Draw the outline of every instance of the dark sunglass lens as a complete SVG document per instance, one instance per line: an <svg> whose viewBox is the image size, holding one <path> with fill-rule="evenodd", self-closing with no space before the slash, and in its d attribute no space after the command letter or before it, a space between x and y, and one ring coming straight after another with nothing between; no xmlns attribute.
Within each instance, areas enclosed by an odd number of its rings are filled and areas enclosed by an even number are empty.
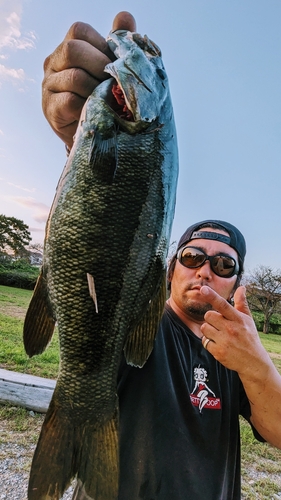
<svg viewBox="0 0 281 500"><path fill-rule="evenodd" d="M230 257L224 256L215 256L213 259L213 268L215 273L220 276L228 277L232 275L235 269L236 265L235 260Z"/></svg>
<svg viewBox="0 0 281 500"><path fill-rule="evenodd" d="M191 268L195 268L201 266L204 262L206 258L204 254L199 251L192 249L185 248L182 252L180 262L186 267Z"/></svg>

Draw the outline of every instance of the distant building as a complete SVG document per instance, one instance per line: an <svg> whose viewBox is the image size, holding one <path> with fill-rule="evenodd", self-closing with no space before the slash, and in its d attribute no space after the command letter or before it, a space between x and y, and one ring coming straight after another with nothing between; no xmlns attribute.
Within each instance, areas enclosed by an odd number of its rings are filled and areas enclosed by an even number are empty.
<svg viewBox="0 0 281 500"><path fill-rule="evenodd" d="M31 265L37 266L41 266L43 261L43 255L38 252L29 252L29 260Z"/></svg>

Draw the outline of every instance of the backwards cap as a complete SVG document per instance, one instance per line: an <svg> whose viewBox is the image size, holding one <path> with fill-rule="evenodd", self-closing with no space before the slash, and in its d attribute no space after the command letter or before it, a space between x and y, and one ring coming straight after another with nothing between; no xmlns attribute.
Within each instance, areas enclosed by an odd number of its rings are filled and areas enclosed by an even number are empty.
<svg viewBox="0 0 281 500"><path fill-rule="evenodd" d="M177 251L185 244L194 239L199 238L221 241L227 244L231 247L235 249L239 257L240 263L240 273L243 269L243 265L246 252L246 245L244 237L240 231L236 227L229 223L224 221L216 220L206 220L201 222L194 224L187 229L180 239L178 245ZM215 232L202 231L200 230L206 227L212 227L213 223L221 229L226 231L230 236L223 235Z"/></svg>

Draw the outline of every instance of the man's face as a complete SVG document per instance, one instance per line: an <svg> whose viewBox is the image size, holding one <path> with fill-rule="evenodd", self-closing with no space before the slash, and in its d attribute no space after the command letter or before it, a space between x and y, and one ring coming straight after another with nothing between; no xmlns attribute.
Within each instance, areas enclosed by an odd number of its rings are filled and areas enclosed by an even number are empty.
<svg viewBox="0 0 281 500"><path fill-rule="evenodd" d="M194 269L184 267L177 259L175 266L171 282L171 298L180 310L184 313L199 321L203 321L204 315L207 311L211 309L211 305L205 302L203 297L200 292L201 286L206 285L213 289L220 295L227 300L231 298L237 279L237 274L229 278L220 277L213 272L210 266L208 259L201 267ZM238 256L236 251L225 243L220 242L215 240L211 240L198 238L189 242L186 246L196 247L204 251L207 255L212 256L222 252L232 257L238 262ZM225 231L211 228L202 228L202 230L228 235Z"/></svg>

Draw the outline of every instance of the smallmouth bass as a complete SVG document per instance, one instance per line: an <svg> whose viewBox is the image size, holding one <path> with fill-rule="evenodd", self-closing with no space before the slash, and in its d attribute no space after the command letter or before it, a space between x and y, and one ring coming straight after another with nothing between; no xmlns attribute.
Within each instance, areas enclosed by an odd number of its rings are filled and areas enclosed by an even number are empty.
<svg viewBox="0 0 281 500"><path fill-rule="evenodd" d="M115 500L118 496L118 400L116 392L117 374L123 350L128 363L142 367L151 352L166 298L166 261L174 212L178 169L178 156L175 125L167 77L162 61L160 49L146 36L119 30L110 33L107 40L117 59L104 69L112 76L99 85L88 99L83 109L74 144L59 182L46 227L43 266L26 316L24 328L24 342L26 351L29 356L43 352L51 340L56 320L58 325L60 344L60 368L56 387L41 432L32 463L28 491L29 500L56 500L60 498L73 477L77 477L79 492L89 500Z"/></svg>

